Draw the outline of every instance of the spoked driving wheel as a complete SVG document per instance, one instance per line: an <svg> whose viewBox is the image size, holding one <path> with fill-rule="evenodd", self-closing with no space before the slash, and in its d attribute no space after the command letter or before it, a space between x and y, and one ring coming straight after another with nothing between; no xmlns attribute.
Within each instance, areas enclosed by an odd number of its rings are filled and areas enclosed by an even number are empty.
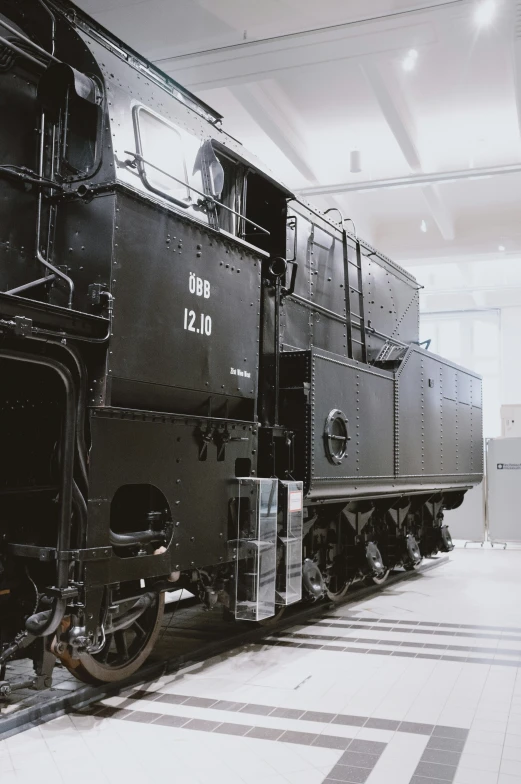
<svg viewBox="0 0 521 784"><path fill-rule="evenodd" d="M78 679L91 684L110 683L122 680L133 674L144 662L152 650L159 635L164 611L164 594L158 594L152 604L134 621L126 628L107 634L104 645L97 654L84 654L74 660L68 653L60 655L62 662Z"/></svg>

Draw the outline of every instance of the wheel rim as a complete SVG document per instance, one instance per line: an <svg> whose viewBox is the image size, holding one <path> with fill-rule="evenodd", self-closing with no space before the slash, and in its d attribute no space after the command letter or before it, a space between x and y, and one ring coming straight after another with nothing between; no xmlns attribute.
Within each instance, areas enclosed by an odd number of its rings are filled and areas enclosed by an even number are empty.
<svg viewBox="0 0 521 784"><path fill-rule="evenodd" d="M417 570L421 563L422 558L418 542L412 534L408 534L406 540L407 559L403 566L408 570Z"/></svg>
<svg viewBox="0 0 521 784"><path fill-rule="evenodd" d="M376 585L380 585L384 583L387 579L390 573L390 569L386 569L381 575L373 575L371 578L372 582Z"/></svg>
<svg viewBox="0 0 521 784"><path fill-rule="evenodd" d="M164 610L164 594L159 594L156 601L133 623L128 628L108 635L104 646L100 652L94 655L86 654L74 660L67 652L60 656L63 663L78 679L91 684L115 682L126 678L133 674L145 661L153 648L160 633Z"/></svg>

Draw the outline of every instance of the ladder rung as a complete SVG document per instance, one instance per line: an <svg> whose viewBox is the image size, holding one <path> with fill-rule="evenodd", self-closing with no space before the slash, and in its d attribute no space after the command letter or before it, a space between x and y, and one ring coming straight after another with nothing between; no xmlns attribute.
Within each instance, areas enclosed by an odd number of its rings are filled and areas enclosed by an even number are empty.
<svg viewBox="0 0 521 784"><path fill-rule="evenodd" d="M356 268L356 269L360 269L359 265L355 262L354 262L349 259L348 262L350 264Z"/></svg>
<svg viewBox="0 0 521 784"><path fill-rule="evenodd" d="M362 341L360 341L354 338L350 338L352 339L352 342L354 342L360 345L364 346L366 344Z"/></svg>
<svg viewBox="0 0 521 784"><path fill-rule="evenodd" d="M355 292L362 296L362 292L359 290L350 286L350 290L351 292Z"/></svg>

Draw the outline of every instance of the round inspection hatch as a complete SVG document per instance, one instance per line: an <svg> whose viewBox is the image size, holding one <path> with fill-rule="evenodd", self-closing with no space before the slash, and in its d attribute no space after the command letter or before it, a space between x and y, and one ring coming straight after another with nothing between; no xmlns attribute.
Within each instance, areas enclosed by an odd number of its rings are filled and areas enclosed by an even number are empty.
<svg viewBox="0 0 521 784"><path fill-rule="evenodd" d="M348 421L344 413L341 410L335 409L329 413L325 423L324 436L326 455L331 462L336 465L340 465L347 454L347 446L350 439L348 428Z"/></svg>

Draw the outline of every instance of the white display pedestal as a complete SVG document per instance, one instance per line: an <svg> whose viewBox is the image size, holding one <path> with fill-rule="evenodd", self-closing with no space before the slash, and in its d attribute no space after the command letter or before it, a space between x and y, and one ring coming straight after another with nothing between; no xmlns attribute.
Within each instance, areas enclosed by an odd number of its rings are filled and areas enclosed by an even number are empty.
<svg viewBox="0 0 521 784"><path fill-rule="evenodd" d="M521 543L521 437L491 438L487 445L487 511L488 535L492 544L501 543L505 545L509 542Z"/></svg>

